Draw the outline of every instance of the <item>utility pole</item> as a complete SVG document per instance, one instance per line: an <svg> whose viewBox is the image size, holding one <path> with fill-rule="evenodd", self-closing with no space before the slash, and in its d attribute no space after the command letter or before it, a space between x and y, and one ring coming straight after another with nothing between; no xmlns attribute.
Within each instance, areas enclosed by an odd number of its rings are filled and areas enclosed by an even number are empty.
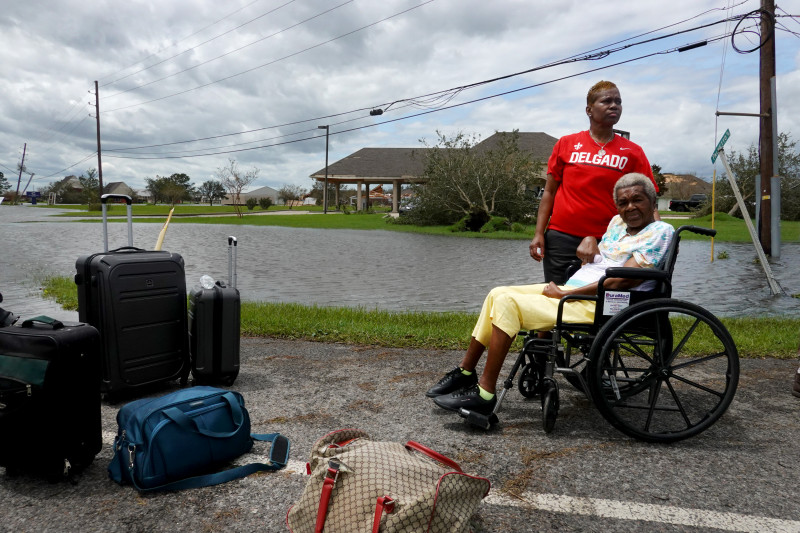
<svg viewBox="0 0 800 533"><path fill-rule="evenodd" d="M98 81L95 81L95 95L96 99L95 103L96 111L96 119L97 153L98 167L99 189L99 197L103 195L103 180L101 156L100 124L99 100Z"/></svg>
<svg viewBox="0 0 800 533"><path fill-rule="evenodd" d="M14 199L14 204L18 203L19 191L21 180L21 175L24 168L24 163L26 151L27 143L24 144L22 159L20 166L18 178L18 182Z"/></svg>
<svg viewBox="0 0 800 533"><path fill-rule="evenodd" d="M771 207L772 199L772 178L777 170L773 163L773 146L778 140L774 137L772 129L774 108L772 98L771 84L776 74L775 55L775 35L774 30L775 4L774 0L761 0L762 11L760 23L761 37L765 43L759 48L760 60L760 93L759 148L761 187L757 201L760 201L759 240L766 255L772 255L772 211Z"/></svg>

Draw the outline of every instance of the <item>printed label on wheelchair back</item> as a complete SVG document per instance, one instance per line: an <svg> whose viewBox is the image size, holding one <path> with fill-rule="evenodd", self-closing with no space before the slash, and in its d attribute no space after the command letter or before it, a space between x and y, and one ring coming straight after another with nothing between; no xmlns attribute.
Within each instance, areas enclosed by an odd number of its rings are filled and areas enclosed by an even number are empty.
<svg viewBox="0 0 800 533"><path fill-rule="evenodd" d="M603 315L613 315L629 306L630 302L631 294L630 292L613 291L606 291L603 306Z"/></svg>

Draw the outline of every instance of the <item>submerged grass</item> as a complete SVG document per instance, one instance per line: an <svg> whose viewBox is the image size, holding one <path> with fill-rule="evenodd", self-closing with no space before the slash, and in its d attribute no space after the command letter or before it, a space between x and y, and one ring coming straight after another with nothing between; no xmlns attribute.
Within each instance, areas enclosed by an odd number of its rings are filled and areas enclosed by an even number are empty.
<svg viewBox="0 0 800 533"><path fill-rule="evenodd" d="M292 303L243 302L241 309L241 336L270 337L354 344L431 349L465 349L478 314L459 312L398 312L362 308L310 306ZM721 320L733 337L741 357L791 359L797 357L800 318L762 317L722 318ZM42 281L44 297L53 299L66 309L77 310L77 288L70 277L51 277Z"/></svg>

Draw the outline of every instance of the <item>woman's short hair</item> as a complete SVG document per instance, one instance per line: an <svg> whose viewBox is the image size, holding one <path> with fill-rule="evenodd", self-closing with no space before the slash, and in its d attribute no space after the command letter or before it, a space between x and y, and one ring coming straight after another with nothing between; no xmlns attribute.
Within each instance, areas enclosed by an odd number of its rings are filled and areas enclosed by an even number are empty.
<svg viewBox="0 0 800 533"><path fill-rule="evenodd" d="M619 89L613 82L609 81L602 80L593 85L590 89L587 94L587 105L590 106L596 101L599 96L600 92L610 89Z"/></svg>
<svg viewBox="0 0 800 533"><path fill-rule="evenodd" d="M651 179L646 175L639 173L629 173L624 175L616 182L613 193L613 198L616 204L619 189L621 189L636 186L641 186L650 200L655 204L657 200L657 195L655 187Z"/></svg>

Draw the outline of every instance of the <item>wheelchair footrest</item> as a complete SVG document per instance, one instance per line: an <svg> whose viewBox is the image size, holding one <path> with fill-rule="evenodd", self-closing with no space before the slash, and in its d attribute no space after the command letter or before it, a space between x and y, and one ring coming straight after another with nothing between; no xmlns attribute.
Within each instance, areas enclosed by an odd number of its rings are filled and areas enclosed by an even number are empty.
<svg viewBox="0 0 800 533"><path fill-rule="evenodd" d="M461 417L466 419L471 425L487 430L491 429L491 427L499 422L498 416L494 413L487 415L482 414L462 408L457 412Z"/></svg>

